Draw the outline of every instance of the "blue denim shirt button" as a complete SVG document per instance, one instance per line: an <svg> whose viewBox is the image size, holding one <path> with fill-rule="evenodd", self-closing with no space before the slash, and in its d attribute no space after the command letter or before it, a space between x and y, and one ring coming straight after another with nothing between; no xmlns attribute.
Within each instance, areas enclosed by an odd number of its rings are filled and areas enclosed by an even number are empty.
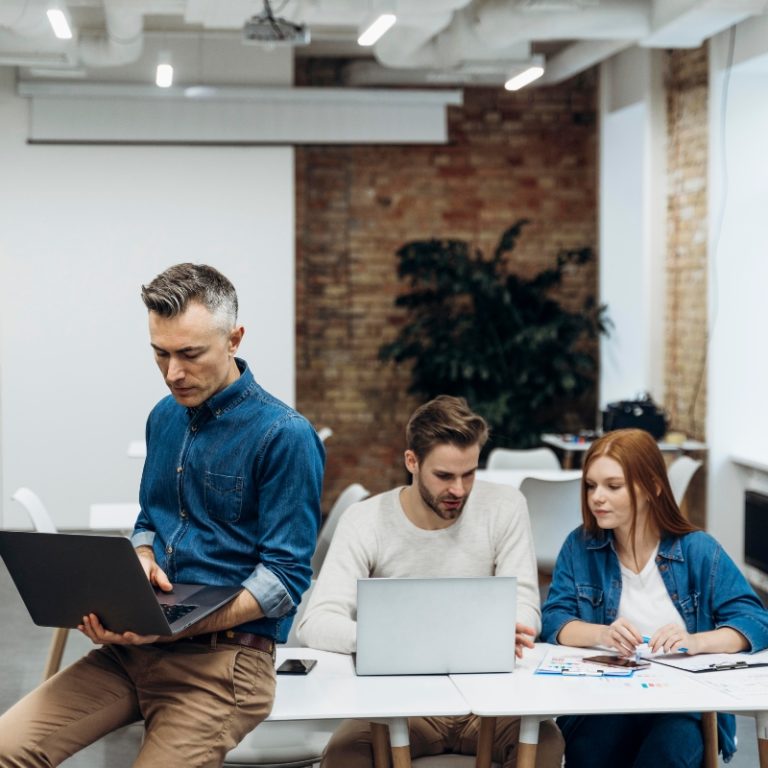
<svg viewBox="0 0 768 768"><path fill-rule="evenodd" d="M169 545L166 548L166 553L170 555L173 551L173 547Z"/></svg>
<svg viewBox="0 0 768 768"><path fill-rule="evenodd" d="M192 432L196 432L198 428L196 425L192 425L190 428L190 429Z"/></svg>
<svg viewBox="0 0 768 768"><path fill-rule="evenodd" d="M187 517L187 513L185 509L182 509L180 512L180 516L181 518L185 518Z"/></svg>
<svg viewBox="0 0 768 768"><path fill-rule="evenodd" d="M181 473L183 471L183 467L182 466L178 466L176 470L178 472L176 473Z"/></svg>

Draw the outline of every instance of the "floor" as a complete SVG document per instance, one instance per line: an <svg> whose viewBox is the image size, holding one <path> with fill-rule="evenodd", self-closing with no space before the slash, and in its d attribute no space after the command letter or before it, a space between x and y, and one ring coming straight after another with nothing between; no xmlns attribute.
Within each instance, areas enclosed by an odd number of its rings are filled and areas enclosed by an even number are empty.
<svg viewBox="0 0 768 768"><path fill-rule="evenodd" d="M0 624L3 628L0 658L0 712L3 712L19 698L39 683L45 660L52 630L35 626L31 621L3 564L0 560ZM64 768L129 768L134 760L141 737L141 726L133 725L111 734L63 763ZM756 768L758 761L754 719L738 717L738 728L740 748L728 768ZM89 650L90 643L73 630L69 635L64 657L65 666Z"/></svg>

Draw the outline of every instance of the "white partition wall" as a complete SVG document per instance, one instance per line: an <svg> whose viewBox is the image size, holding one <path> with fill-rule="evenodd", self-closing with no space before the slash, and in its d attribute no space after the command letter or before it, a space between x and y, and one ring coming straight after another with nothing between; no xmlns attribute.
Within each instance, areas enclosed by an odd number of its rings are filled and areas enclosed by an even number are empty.
<svg viewBox="0 0 768 768"><path fill-rule="evenodd" d="M246 333L241 350L264 387L291 403L294 397L294 197L293 150L287 147L27 146L27 102L14 94L12 78L0 71L0 404L3 525L23 526L24 516L8 498L16 487L27 484L42 496L59 527L85 527L90 502L137 500L141 461L127 457L128 441L143 436L145 417L155 401L167 392L152 359L139 287L168 265L181 261L207 262L221 269L237 286Z"/></svg>
<svg viewBox="0 0 768 768"><path fill-rule="evenodd" d="M743 557L744 490L751 478L732 462L733 457L768 468L768 409L765 402L768 389L768 356L764 339L768 325L768 266L766 224L768 205L768 154L765 147L768 134L768 18L739 25L733 35L728 31L711 40L710 48L710 341L708 364L709 517L710 529L739 563Z"/></svg>
<svg viewBox="0 0 768 768"><path fill-rule="evenodd" d="M619 54L600 66L600 150L599 167L600 215L599 228L600 300L608 305L608 313L614 325L609 337L601 339L600 406L615 400L630 398L640 391L649 391L657 401L663 400L665 286L664 279L665 185L665 118L659 51L635 48Z"/></svg>

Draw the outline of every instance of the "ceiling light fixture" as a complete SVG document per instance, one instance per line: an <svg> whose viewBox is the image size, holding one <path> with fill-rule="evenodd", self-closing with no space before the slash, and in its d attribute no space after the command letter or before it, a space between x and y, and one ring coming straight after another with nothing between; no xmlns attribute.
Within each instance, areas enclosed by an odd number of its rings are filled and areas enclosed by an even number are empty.
<svg viewBox="0 0 768 768"><path fill-rule="evenodd" d="M46 13L47 17L55 35L58 39L67 40L72 39L73 35L71 29L67 16L63 10L59 8L49 8Z"/></svg>
<svg viewBox="0 0 768 768"><path fill-rule="evenodd" d="M504 86L506 90L512 91L516 91L522 88L541 77L544 73L544 66L532 66L507 80Z"/></svg>
<svg viewBox="0 0 768 768"><path fill-rule="evenodd" d="M382 13L372 20L361 33L357 41L360 46L371 46L377 42L395 23L397 19L396 15L392 13Z"/></svg>
<svg viewBox="0 0 768 768"><path fill-rule="evenodd" d="M174 70L170 62L170 54L167 52L161 52L158 57L158 62L156 70L156 86L163 88L169 88L173 83Z"/></svg>

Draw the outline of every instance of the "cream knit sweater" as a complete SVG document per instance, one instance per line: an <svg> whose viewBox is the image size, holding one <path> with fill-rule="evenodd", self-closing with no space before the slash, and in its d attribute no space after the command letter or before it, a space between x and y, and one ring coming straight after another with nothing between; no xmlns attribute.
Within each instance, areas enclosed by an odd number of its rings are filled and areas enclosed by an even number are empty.
<svg viewBox="0 0 768 768"><path fill-rule="evenodd" d="M431 577L516 576L518 580L517 621L540 631L541 625L537 572L529 519L525 499L516 488L476 481L460 518L451 526L437 530L424 530L413 525L406 516L399 501L400 487L350 506L340 519L329 550L298 631L299 640L308 647L351 654L356 648L356 591L358 578L377 577Z"/></svg>

